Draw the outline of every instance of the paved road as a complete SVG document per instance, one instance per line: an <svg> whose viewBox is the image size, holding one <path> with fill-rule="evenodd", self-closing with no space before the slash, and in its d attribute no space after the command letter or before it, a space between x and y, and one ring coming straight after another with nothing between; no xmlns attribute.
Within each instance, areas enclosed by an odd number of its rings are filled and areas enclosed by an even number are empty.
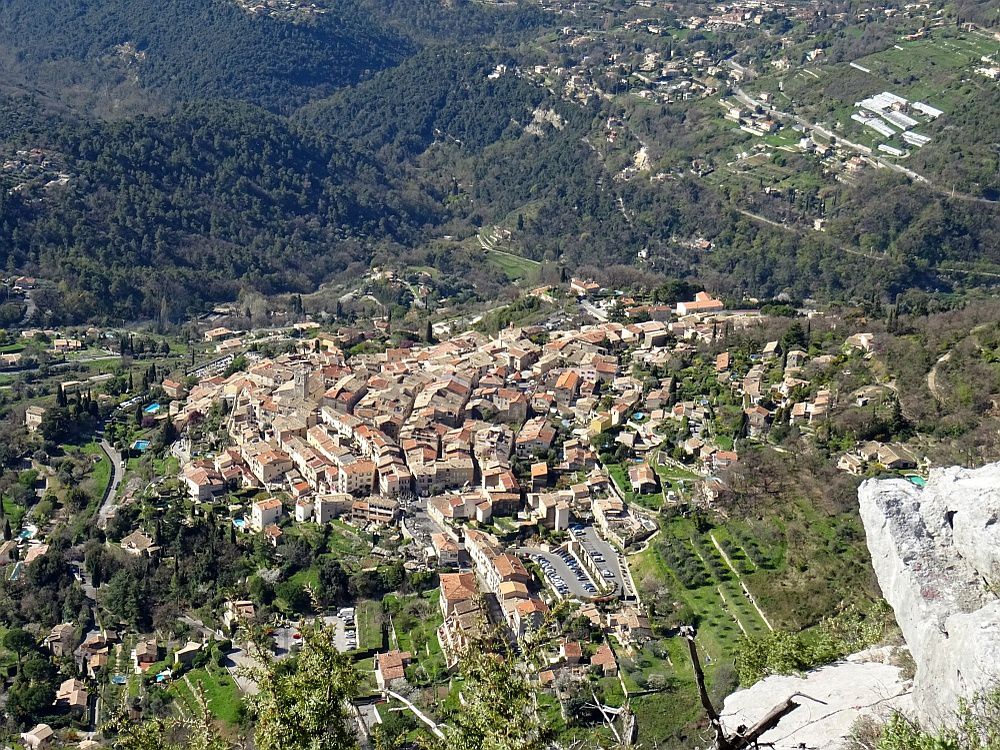
<svg viewBox="0 0 1000 750"><path fill-rule="evenodd" d="M291 653L293 647L299 643L300 639L295 636L299 636L299 629L297 625L293 624L275 627L273 631L274 651L276 659L280 660L288 657Z"/></svg>
<svg viewBox="0 0 1000 750"><path fill-rule="evenodd" d="M258 667L258 663L250 656L244 648L234 644L234 648L225 655L224 665L240 689L243 693L254 694L258 693L258 685L246 676L246 670Z"/></svg>
<svg viewBox="0 0 1000 750"><path fill-rule="evenodd" d="M20 325L28 325L37 311L37 306L33 298L31 290L26 290L24 295L25 307L25 311Z"/></svg>
<svg viewBox="0 0 1000 750"><path fill-rule="evenodd" d="M580 307L587 313L602 322L606 322L608 319L608 313L599 308L591 302L585 299L580 299Z"/></svg>
<svg viewBox="0 0 1000 750"><path fill-rule="evenodd" d="M104 529L117 508L116 501L119 487L124 475L124 463L121 455L112 445L102 438L100 444L101 448L112 464L113 470L112 478L99 511L97 520L98 528Z"/></svg>

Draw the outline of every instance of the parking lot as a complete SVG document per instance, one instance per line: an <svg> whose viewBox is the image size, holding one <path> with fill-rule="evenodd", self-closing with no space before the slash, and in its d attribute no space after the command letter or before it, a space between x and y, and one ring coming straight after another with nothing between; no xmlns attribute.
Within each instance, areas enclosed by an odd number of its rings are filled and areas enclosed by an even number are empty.
<svg viewBox="0 0 1000 750"><path fill-rule="evenodd" d="M566 551L556 552L544 552L534 548L518 550L523 555L533 559L541 568L548 582L556 591L561 598L575 596L584 598L596 596L599 592L597 588L587 575L580 564Z"/></svg>
<svg viewBox="0 0 1000 750"><path fill-rule="evenodd" d="M600 570L605 582L615 584L615 593L625 592L630 593L629 579L622 568L627 564L624 558L615 547L601 537L593 526L580 526L570 530L589 553Z"/></svg>
<svg viewBox="0 0 1000 750"><path fill-rule="evenodd" d="M335 629L334 643L337 649L342 652L357 650L357 637L354 608L341 608L337 615L324 617L324 622L328 625L333 625Z"/></svg>
<svg viewBox="0 0 1000 750"><path fill-rule="evenodd" d="M294 647L299 645L301 637L297 624L292 623L273 628L272 636L274 643L274 651L275 657L279 660L288 656Z"/></svg>

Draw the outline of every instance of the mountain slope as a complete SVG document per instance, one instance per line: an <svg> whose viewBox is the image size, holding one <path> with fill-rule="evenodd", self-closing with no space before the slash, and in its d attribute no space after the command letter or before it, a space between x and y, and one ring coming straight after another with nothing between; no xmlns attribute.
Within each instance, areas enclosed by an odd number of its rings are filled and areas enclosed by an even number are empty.
<svg viewBox="0 0 1000 750"><path fill-rule="evenodd" d="M272 109L286 109L356 81L372 71L398 63L412 48L395 33L385 32L368 13L350 0L309 12L302 10L286 16L252 15L231 0L9 0L0 5L0 49L5 49L6 77L18 74L39 89L74 96L80 91L116 87L171 101L221 97L250 101Z"/></svg>
<svg viewBox="0 0 1000 750"><path fill-rule="evenodd" d="M421 224L433 218L432 209L410 196L405 201L387 187L376 164L334 140L319 138L290 126L285 120L248 105L193 105L169 117L145 117L109 125L65 127L50 138L48 152L61 159L72 176L66 186L19 191L0 200L0 262L65 282L71 291L53 304L52 319L137 318L155 315L164 297L176 315L207 301L234 297L244 285L266 293L307 289L356 262L367 263L370 239L415 242Z"/></svg>

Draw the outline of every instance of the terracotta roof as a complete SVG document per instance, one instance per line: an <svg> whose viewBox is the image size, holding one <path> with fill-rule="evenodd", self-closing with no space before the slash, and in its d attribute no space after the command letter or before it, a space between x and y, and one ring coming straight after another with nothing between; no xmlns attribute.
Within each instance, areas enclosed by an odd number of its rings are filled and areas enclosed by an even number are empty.
<svg viewBox="0 0 1000 750"><path fill-rule="evenodd" d="M397 679L403 679L405 676L405 665L412 657L410 653L397 650L387 652L377 655L378 669L381 674L383 681L387 683Z"/></svg>
<svg viewBox="0 0 1000 750"><path fill-rule="evenodd" d="M446 573L440 575L440 586L443 595L448 602L457 602L476 598L479 594L474 573Z"/></svg>
<svg viewBox="0 0 1000 750"><path fill-rule="evenodd" d="M603 643L592 656L590 660L592 664L604 667L617 667L617 661L611 648L607 643Z"/></svg>

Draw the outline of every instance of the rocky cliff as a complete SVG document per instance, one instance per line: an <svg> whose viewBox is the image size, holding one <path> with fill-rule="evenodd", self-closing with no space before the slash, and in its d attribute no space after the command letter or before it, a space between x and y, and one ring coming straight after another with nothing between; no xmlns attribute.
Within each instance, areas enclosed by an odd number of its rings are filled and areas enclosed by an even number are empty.
<svg viewBox="0 0 1000 750"><path fill-rule="evenodd" d="M918 718L936 725L949 723L960 699L1000 683L1000 531L1000 463L973 470L954 468L932 470L926 486L922 489L903 479L867 480L859 489L860 508L873 565L885 597L892 608L917 665L913 698Z"/></svg>

